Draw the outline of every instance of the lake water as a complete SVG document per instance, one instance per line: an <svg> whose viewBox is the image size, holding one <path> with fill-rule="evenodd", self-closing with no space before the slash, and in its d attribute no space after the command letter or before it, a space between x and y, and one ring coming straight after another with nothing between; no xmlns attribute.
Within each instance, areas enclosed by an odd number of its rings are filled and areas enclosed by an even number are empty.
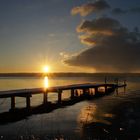
<svg viewBox="0 0 140 140"><path fill-rule="evenodd" d="M120 83L127 79L127 87L124 93L124 88L119 89L119 93L115 93L96 99L79 102L73 105L62 108L56 109L49 113L45 113L32 115L26 118L12 123L0 124L0 139L12 140L19 139L39 139L43 140L56 139L56 137L63 139L95 139L93 138L103 139L103 137L107 138L114 139L118 137L130 137L138 139L139 135L140 125L139 126L140 118L139 100L140 98L140 76L118 76ZM64 77L50 78L46 80L45 78L31 78L27 77L17 78L0 78L0 90L23 89L42 87L46 86L46 84L49 86L67 85L69 84L93 82L96 83L104 83L104 76L95 76L89 77ZM9 111L10 105L10 99L0 99L0 114ZM42 103L43 99L43 95L34 95L31 103L33 107ZM25 107L25 98L16 98L16 107ZM57 96L55 93L49 93L49 100L52 102L56 100ZM108 82L113 82L116 77L115 75L113 76L108 76ZM69 93L65 93L63 98L67 98L69 95ZM101 131L102 135L100 136Z"/></svg>

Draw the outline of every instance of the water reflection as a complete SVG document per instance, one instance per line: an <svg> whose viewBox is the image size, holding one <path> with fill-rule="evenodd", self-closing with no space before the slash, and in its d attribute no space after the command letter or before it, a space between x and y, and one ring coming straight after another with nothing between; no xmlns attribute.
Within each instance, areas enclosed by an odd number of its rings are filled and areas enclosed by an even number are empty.
<svg viewBox="0 0 140 140"><path fill-rule="evenodd" d="M90 123L95 119L94 116L96 112L97 108L96 104L92 105L90 105L83 108L82 109L80 114L78 118L78 121L84 125L85 124L89 124Z"/></svg>
<svg viewBox="0 0 140 140"><path fill-rule="evenodd" d="M46 90L49 86L49 79L46 75L44 78L44 87Z"/></svg>

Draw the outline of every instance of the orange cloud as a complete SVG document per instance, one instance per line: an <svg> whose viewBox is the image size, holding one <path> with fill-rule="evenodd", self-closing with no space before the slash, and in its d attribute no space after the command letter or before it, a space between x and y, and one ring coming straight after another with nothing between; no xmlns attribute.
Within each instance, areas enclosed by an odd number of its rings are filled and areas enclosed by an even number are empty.
<svg viewBox="0 0 140 140"><path fill-rule="evenodd" d="M92 3L85 4L81 6L74 7L71 12L73 16L74 15L79 14L82 16L86 16L93 12L97 12L110 8L109 4L104 0L99 0L97 1L96 1Z"/></svg>

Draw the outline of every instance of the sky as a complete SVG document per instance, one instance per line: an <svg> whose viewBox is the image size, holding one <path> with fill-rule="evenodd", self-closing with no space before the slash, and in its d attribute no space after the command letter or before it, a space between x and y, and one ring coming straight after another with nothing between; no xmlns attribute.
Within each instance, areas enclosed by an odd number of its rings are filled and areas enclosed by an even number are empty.
<svg viewBox="0 0 140 140"><path fill-rule="evenodd" d="M140 34L139 30L140 26L140 0L68 0L0 0L0 73L7 72L42 72L42 65L49 65L52 72L140 72Z"/></svg>

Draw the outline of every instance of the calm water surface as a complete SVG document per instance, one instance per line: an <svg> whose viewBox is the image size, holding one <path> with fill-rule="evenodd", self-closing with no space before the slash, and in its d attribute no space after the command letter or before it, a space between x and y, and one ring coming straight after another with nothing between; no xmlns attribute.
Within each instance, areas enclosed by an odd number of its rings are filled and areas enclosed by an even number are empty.
<svg viewBox="0 0 140 140"><path fill-rule="evenodd" d="M140 85L140 77L131 77L121 77L119 78L122 83L125 78L128 85L126 89L126 93L124 93L124 89L119 89L119 94L115 93L101 98L88 101L79 102L71 106L68 106L64 108L60 108L49 113L39 114L30 116L23 120L16 122L0 125L0 131L1 139L6 139L10 138L12 139L16 139L20 137L32 136L37 136L35 137L44 136L43 139L48 139L49 136L58 135L58 134L71 137L80 138L84 136L91 135L85 132L83 127L85 124L100 123L108 125L112 124L111 119L115 116L112 111L114 107L115 107L121 103L128 101L129 102L135 102L134 97L140 98L139 90L140 88L139 83ZM101 83L104 81L104 77L100 76L96 76L94 77L70 77L48 78L50 79L40 78L0 78L0 90L23 89L34 88L48 86L52 86L65 85L79 83L84 83L88 82ZM10 99L0 99L0 113L8 111L10 107ZM32 106L36 106L42 103L43 99L42 95L34 95L32 101ZM25 98L16 98L16 107L25 107ZM54 93L49 93L49 101L55 101L58 96ZM115 75L111 77L107 77L109 82L114 82ZM62 98L67 98L70 94L67 91ZM137 116L137 121L140 120L139 116ZM135 124L134 120L131 122Z"/></svg>

